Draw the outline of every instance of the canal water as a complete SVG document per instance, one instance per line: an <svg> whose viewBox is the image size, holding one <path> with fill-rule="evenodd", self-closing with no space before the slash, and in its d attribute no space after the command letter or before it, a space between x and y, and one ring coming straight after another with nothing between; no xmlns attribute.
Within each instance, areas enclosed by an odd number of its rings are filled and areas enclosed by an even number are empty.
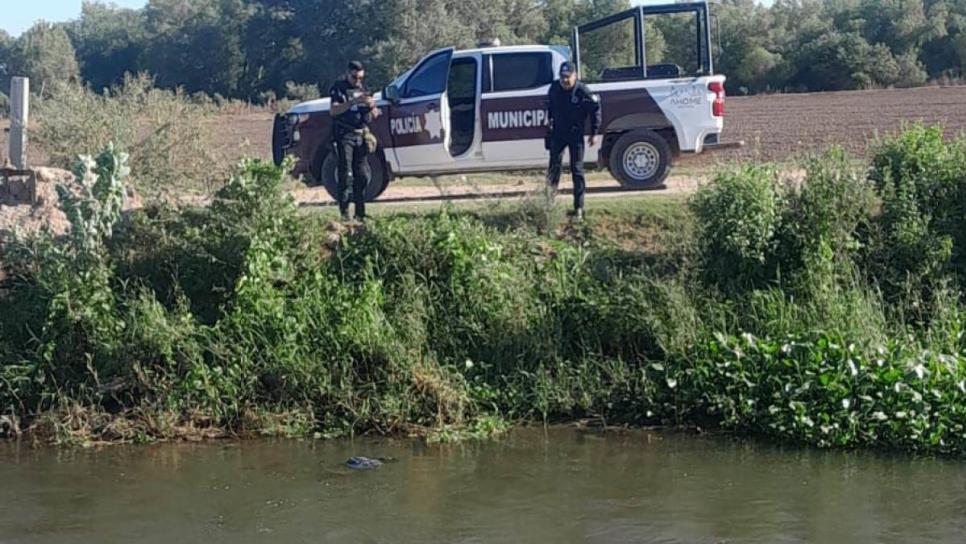
<svg viewBox="0 0 966 544"><path fill-rule="evenodd" d="M709 543L966 542L966 462L858 452L829 452L678 434L639 432L595 434L568 428L518 430L499 440L472 444L433 446L410 440L272 441L110 447L96 450L39 449L0 441L0 543L190 543L396 543L566 543L589 542L613 543L660 542ZM356 471L345 467L345 460L355 455L392 458L378 470Z"/></svg>

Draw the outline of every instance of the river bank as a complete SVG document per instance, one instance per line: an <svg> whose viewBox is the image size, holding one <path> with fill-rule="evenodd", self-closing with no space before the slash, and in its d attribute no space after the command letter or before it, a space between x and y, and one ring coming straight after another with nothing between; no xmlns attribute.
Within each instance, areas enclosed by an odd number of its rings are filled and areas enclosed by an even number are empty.
<svg viewBox="0 0 966 544"><path fill-rule="evenodd" d="M901 449L958 455L966 451L966 372L960 290L966 244L960 222L966 202L966 145L945 141L941 131L919 127L884 142L866 171L838 150L807 161L804 179L785 179L780 170L756 163L723 172L693 196L595 203L585 224L573 224L539 192L514 204L392 211L363 225L335 223L328 215L299 211L280 169L249 161L204 209L151 206L122 216L123 160L107 152L92 167L103 181L87 200L66 202L74 228L67 238L34 237L12 244L0 326L0 407L10 422L40 440L72 445L114 440L134 442L239 434L336 437L363 433L418 434L432 441L455 441L501 433L517 422L555 422L591 418L612 425L692 426L821 447Z"/></svg>

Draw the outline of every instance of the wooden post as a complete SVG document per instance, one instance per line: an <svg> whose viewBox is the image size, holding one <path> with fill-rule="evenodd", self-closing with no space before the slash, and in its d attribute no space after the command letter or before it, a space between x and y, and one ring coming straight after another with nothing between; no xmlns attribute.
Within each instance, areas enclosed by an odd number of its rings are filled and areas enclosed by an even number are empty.
<svg viewBox="0 0 966 544"><path fill-rule="evenodd" d="M22 170L27 169L27 129L29 117L29 79L24 77L12 77L10 97L11 103L11 111L9 141L9 157L15 168Z"/></svg>

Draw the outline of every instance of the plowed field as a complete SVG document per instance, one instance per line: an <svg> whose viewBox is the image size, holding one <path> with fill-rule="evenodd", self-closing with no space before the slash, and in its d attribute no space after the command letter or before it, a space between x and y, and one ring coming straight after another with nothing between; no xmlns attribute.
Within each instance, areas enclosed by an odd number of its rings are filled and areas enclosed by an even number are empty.
<svg viewBox="0 0 966 544"><path fill-rule="evenodd" d="M709 164L715 161L747 157L783 161L821 150L832 144L842 145L855 154L862 155L876 136L898 130L906 122L944 123L950 136L966 130L966 86L907 89L773 95L746 97L727 97L724 140L744 140L748 146L740 151L727 151L690 160L694 165ZM216 122L225 150L246 141L245 151L270 157L271 114L252 114L243 116L226 116Z"/></svg>
<svg viewBox="0 0 966 544"><path fill-rule="evenodd" d="M706 155L687 161L695 165L710 165L717 161L748 157L779 161L791 159L838 144L859 155L863 154L876 136L897 130L906 122L943 123L951 136L966 130L966 86L776 95L748 97L728 97L727 102L724 140L745 140L747 145L746 149ZM226 114L210 120L216 140L213 144L222 160L234 161L243 156L270 157L270 137L272 118L270 113ZM6 156L6 135L0 131L0 156ZM34 148L31 155L42 161L42 151Z"/></svg>
<svg viewBox="0 0 966 544"><path fill-rule="evenodd" d="M841 145L856 154L862 155L876 136L899 130L904 123L920 121L945 124L948 134L953 135L966 130L966 86L953 87L929 87L913 89L839 92L775 95L748 97L729 97L726 103L725 140L744 140L749 145L741 151L722 152L721 157L757 156L765 160L784 160L823 149L832 144Z"/></svg>

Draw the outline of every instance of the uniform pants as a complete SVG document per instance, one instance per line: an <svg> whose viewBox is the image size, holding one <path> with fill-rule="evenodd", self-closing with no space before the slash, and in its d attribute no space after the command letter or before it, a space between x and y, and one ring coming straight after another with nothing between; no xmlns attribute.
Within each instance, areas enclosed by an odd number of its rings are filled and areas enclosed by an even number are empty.
<svg viewBox="0 0 966 544"><path fill-rule="evenodd" d="M584 155L585 147L583 135L563 136L553 134L550 140L550 162L547 177L547 182L555 191L558 187L561 175L562 156L565 149L569 149L570 161L570 170L573 180L574 210L583 209L586 184L584 170Z"/></svg>
<svg viewBox="0 0 966 544"><path fill-rule="evenodd" d="M359 218L365 217L366 190L370 182L371 173L367 158L368 152L362 133L350 132L340 136L337 140L336 147L338 158L338 181L337 190L339 210L342 215L347 215L349 206L349 191L348 178L351 167L353 178L352 191L355 204L355 215Z"/></svg>

